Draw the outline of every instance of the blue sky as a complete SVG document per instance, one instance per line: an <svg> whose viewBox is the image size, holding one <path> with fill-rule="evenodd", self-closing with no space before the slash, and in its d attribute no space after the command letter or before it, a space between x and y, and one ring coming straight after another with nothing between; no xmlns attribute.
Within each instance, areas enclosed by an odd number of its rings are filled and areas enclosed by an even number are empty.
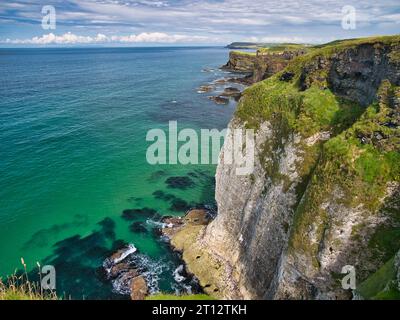
<svg viewBox="0 0 400 320"><path fill-rule="evenodd" d="M330 0L283 0L279 1L263 0L125 0L94 0L14 1L0 0L0 46L71 45L124 45L137 46L145 44L175 45L192 44L225 44L235 41L321 43L340 38L351 38L364 36L400 33L400 9L399 0L334 1ZM43 15L42 10L43 5L53 5L56 10L56 30L44 30L41 25ZM351 30L342 29L342 8L347 5L356 8L356 28Z"/></svg>

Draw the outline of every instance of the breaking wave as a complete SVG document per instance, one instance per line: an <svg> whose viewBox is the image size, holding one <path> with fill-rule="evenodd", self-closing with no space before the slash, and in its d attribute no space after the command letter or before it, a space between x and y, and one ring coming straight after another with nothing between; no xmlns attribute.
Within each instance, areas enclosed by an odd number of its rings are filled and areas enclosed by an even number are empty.
<svg viewBox="0 0 400 320"><path fill-rule="evenodd" d="M136 252L137 250L137 249L133 244L129 244L127 250L123 252L119 258L114 259L113 263L116 264L117 264L122 261L130 255Z"/></svg>
<svg viewBox="0 0 400 320"><path fill-rule="evenodd" d="M180 265L174 270L173 274L174 280L178 283L180 283L186 279L187 278L180 274L184 271L184 265Z"/></svg>
<svg viewBox="0 0 400 320"><path fill-rule="evenodd" d="M148 219L147 218L146 223L154 227L161 228L159 229L166 228L172 228L174 225L171 223L169 223L169 224L157 221L151 220L152 219Z"/></svg>

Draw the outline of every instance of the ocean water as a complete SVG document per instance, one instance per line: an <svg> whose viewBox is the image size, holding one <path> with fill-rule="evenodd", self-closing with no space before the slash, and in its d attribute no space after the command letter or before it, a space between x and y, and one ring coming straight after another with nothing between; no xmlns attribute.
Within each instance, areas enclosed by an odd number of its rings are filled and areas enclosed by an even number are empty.
<svg viewBox="0 0 400 320"><path fill-rule="evenodd" d="M159 220L159 215L182 215L188 207L200 204L214 205L214 181L215 165L149 165L146 161L146 150L150 143L145 140L147 130L157 128L167 129L169 120L177 120L179 128L225 128L235 108L234 101L227 105L217 105L208 99L206 94L197 93L198 86L228 75L217 69L228 59L228 50L220 48L127 48L53 49L0 49L0 275L5 276L21 268L20 257L24 258L29 272L36 273L36 262L55 265L58 294L77 299L88 298L110 299L120 297L113 292L110 283L102 279L101 266L105 258L123 243L135 244L153 271L154 290L170 291L181 290L173 274L180 262L155 232L157 227L151 222ZM188 177L194 183L185 189L168 183L170 177ZM138 209L135 217L130 222L121 215L125 209Z"/></svg>

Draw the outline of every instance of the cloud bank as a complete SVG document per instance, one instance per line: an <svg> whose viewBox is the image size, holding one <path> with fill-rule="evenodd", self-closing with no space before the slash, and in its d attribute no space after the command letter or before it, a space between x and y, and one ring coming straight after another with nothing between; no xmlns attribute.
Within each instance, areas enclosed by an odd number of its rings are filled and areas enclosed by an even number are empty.
<svg viewBox="0 0 400 320"><path fill-rule="evenodd" d="M170 35L165 33L157 32L150 33L144 32L136 35L134 34L123 36L115 35L109 36L99 33L95 36L83 36L74 34L70 32L58 36L53 33L46 34L42 36L28 39L8 39L3 43L12 44L46 45L59 44L95 44L118 43L164 43L197 42L208 42L210 39L206 37L181 35L177 34Z"/></svg>

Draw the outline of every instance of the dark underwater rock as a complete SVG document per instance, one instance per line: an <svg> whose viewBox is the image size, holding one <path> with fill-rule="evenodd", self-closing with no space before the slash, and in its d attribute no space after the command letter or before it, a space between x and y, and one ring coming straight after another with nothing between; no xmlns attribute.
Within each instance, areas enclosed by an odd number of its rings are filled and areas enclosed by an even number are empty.
<svg viewBox="0 0 400 320"><path fill-rule="evenodd" d="M183 199L177 198L175 199L173 199L171 205L170 210L175 211L182 212L187 210L190 209L190 205L185 201Z"/></svg>
<svg viewBox="0 0 400 320"><path fill-rule="evenodd" d="M133 220L139 216L152 217L158 216L158 214L156 210L150 208L144 207L146 208L136 209L127 209L123 211L122 215L123 219L128 220Z"/></svg>
<svg viewBox="0 0 400 320"><path fill-rule="evenodd" d="M186 176L178 176L174 177L171 177L169 178L165 181L169 188L177 189L181 189L184 190L193 187L195 184L193 180Z"/></svg>
<svg viewBox="0 0 400 320"><path fill-rule="evenodd" d="M133 222L130 226L130 230L135 233L148 233L148 231L144 224L141 222L140 222L136 221L138 222Z"/></svg>
<svg viewBox="0 0 400 320"><path fill-rule="evenodd" d="M161 190L156 190L158 191L153 192L153 196L157 199L163 200L166 201L170 201L176 198L174 195L166 193L165 192Z"/></svg>

